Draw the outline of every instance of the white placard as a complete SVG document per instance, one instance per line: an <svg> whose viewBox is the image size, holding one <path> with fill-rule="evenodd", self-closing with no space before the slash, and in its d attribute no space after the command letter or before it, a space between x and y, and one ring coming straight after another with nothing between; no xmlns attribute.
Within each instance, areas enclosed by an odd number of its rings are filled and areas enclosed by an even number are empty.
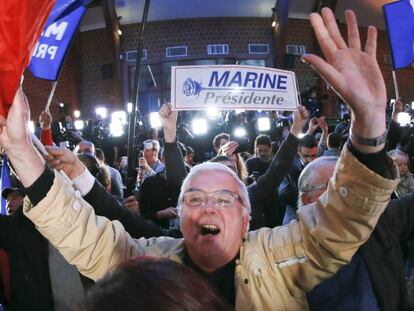
<svg viewBox="0 0 414 311"><path fill-rule="evenodd" d="M213 65L209 66L172 66L171 104L174 110L202 110L214 107L221 110L239 109L250 110L279 110L290 111L297 110L299 103L297 84L294 72L271 68L233 65Z"/></svg>

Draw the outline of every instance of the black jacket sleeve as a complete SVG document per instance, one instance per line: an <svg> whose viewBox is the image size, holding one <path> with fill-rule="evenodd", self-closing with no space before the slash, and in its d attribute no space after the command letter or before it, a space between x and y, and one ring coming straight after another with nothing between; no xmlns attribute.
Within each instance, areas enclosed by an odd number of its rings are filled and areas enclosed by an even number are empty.
<svg viewBox="0 0 414 311"><path fill-rule="evenodd" d="M258 194L262 197L269 196L273 196L277 190L280 184L288 173L297 152L298 144L299 140L294 135L290 134L288 136L282 144L273 160L270 165L265 174L259 177L257 181L257 188Z"/></svg>
<svg viewBox="0 0 414 311"><path fill-rule="evenodd" d="M134 238L139 238L143 237L147 238L168 235L160 227L153 223L144 219L140 216L132 213L119 202L115 198L113 195L108 192L104 188L96 179L92 189L84 198L89 204L93 206L97 215L103 216L111 220L117 220L121 222L127 232Z"/></svg>
<svg viewBox="0 0 414 311"><path fill-rule="evenodd" d="M181 185L187 174L184 163L183 156L177 142L173 143L165 143L164 152L165 163L166 173L168 188L170 196L175 203L178 198L180 191Z"/></svg>
<svg viewBox="0 0 414 311"><path fill-rule="evenodd" d="M396 148L400 140L401 140L402 132L401 126L396 122L392 120L391 120L389 124L386 141L387 150L391 150Z"/></svg>

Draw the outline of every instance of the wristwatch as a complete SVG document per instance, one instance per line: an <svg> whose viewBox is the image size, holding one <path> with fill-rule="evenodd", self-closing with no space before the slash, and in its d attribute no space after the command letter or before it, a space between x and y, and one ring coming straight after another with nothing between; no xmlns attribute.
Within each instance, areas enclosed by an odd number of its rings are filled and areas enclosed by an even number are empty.
<svg viewBox="0 0 414 311"><path fill-rule="evenodd" d="M387 132L386 130L382 135L372 138L365 138L358 135L353 131L351 129L350 133L351 135L351 139L355 140L358 143L362 145L375 147L383 144L386 142Z"/></svg>

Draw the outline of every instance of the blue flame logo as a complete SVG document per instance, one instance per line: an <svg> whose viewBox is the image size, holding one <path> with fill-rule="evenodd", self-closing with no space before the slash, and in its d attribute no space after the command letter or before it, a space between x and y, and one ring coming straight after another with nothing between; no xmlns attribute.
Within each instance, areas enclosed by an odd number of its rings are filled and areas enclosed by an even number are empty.
<svg viewBox="0 0 414 311"><path fill-rule="evenodd" d="M185 82L183 84L183 94L188 97L192 96L197 97L200 93L202 89L201 85L199 82L195 81L190 78L187 78Z"/></svg>

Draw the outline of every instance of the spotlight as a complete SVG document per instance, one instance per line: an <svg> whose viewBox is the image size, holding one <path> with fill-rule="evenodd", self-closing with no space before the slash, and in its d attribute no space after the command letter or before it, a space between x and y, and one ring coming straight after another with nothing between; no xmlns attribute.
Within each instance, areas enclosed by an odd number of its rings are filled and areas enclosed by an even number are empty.
<svg viewBox="0 0 414 311"><path fill-rule="evenodd" d="M63 103L59 103L59 107L62 108L64 108L65 104Z"/></svg>
<svg viewBox="0 0 414 311"><path fill-rule="evenodd" d="M304 133L300 133L298 136L299 139L303 138L303 137L307 135Z"/></svg>
<svg viewBox="0 0 414 311"><path fill-rule="evenodd" d="M272 27L274 28L276 26L276 22L277 21L273 20L271 26Z"/></svg>
<svg viewBox="0 0 414 311"><path fill-rule="evenodd" d="M117 122L119 122L123 125L127 124L127 117L125 111L114 111L111 115L111 121L112 123Z"/></svg>
<svg viewBox="0 0 414 311"><path fill-rule="evenodd" d="M411 104L411 109L413 109L414 111L414 100Z"/></svg>
<svg viewBox="0 0 414 311"><path fill-rule="evenodd" d="M202 118L192 119L192 130L195 135L201 135L206 134L208 130L207 125L207 120Z"/></svg>
<svg viewBox="0 0 414 311"><path fill-rule="evenodd" d="M79 118L81 114L79 110L75 110L74 112L74 116L75 118Z"/></svg>
<svg viewBox="0 0 414 311"><path fill-rule="evenodd" d="M96 115L97 115L103 119L106 119L107 117L107 109L104 107L97 107L95 110Z"/></svg>
<svg viewBox="0 0 414 311"><path fill-rule="evenodd" d="M262 132L269 131L270 129L270 119L267 117L260 117L262 118L258 118L258 130Z"/></svg>
<svg viewBox="0 0 414 311"><path fill-rule="evenodd" d="M119 137L123 135L124 133L124 128L122 123L118 120L116 121L111 123L109 127L110 133L111 136L115 137Z"/></svg>
<svg viewBox="0 0 414 311"><path fill-rule="evenodd" d="M74 122L74 126L76 130L82 130L84 127L84 121L82 120L75 120Z"/></svg>
<svg viewBox="0 0 414 311"><path fill-rule="evenodd" d="M209 119L215 119L219 116L219 112L217 108L214 106L210 106L207 110L207 115Z"/></svg>
<svg viewBox="0 0 414 311"><path fill-rule="evenodd" d="M117 32L120 37L122 34L122 33L121 29L118 29Z"/></svg>
<svg viewBox="0 0 414 311"><path fill-rule="evenodd" d="M35 132L35 128L34 123L33 121L29 121L28 124L30 132L33 133Z"/></svg>
<svg viewBox="0 0 414 311"><path fill-rule="evenodd" d="M128 104L127 102L127 109L128 113L131 113L133 108L133 104L129 102Z"/></svg>
<svg viewBox="0 0 414 311"><path fill-rule="evenodd" d="M234 131L234 136L240 138L245 137L247 134L246 129L241 127L237 128Z"/></svg>
<svg viewBox="0 0 414 311"><path fill-rule="evenodd" d="M409 125L411 121L411 117L409 113L403 112L399 112L397 116L397 121L400 125L401 126L407 126Z"/></svg>
<svg viewBox="0 0 414 311"><path fill-rule="evenodd" d="M151 112L149 115L149 116L151 127L158 128L160 128L162 126L160 117L158 112Z"/></svg>

